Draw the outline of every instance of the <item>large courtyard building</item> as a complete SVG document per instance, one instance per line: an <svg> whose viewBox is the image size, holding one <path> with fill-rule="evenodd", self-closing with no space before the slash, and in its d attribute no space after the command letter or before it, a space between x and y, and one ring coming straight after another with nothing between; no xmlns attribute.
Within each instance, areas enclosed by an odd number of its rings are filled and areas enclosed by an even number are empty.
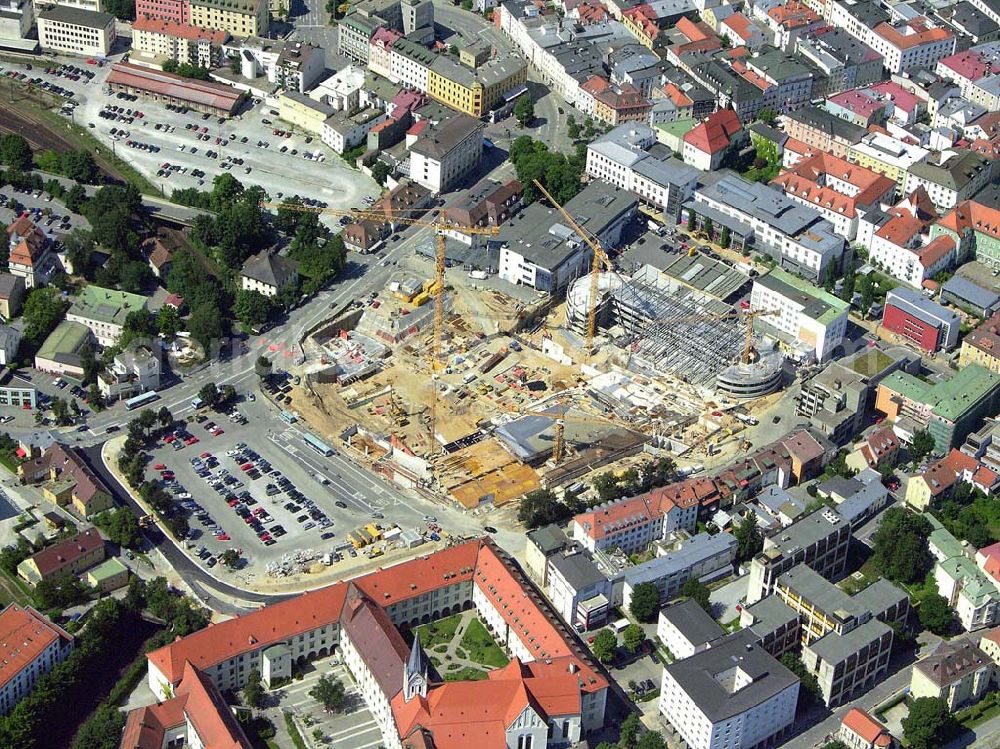
<svg viewBox="0 0 1000 749"><path fill-rule="evenodd" d="M292 666L339 652L383 734L383 745L388 749L412 745L442 749L465 749L473 742L478 749L532 749L578 743L584 735L603 727L608 682L514 564L489 540L476 540L294 598L196 632L148 654L148 683L155 695L169 695L193 666L221 691L241 689L253 669L259 669L266 684L291 676ZM409 645L404 635L421 624L473 608L512 661L479 681L437 681L417 640ZM217 705L205 705L204 710L226 709Z"/></svg>

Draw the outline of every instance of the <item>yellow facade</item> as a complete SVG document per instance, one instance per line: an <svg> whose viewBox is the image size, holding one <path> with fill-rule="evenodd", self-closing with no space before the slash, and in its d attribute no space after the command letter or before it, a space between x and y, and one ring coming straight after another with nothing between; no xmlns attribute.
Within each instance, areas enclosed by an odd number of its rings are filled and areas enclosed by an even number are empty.
<svg viewBox="0 0 1000 749"><path fill-rule="evenodd" d="M227 2L223 0L217 0L206 4L192 2L190 6L190 25L204 28L224 30L237 37L266 36L269 28L269 0L252 0L252 5L241 2Z"/></svg>
<svg viewBox="0 0 1000 749"><path fill-rule="evenodd" d="M527 66L519 66L517 70L506 78L485 86L479 79L469 85L453 80L432 68L428 72L428 95L443 104L478 119L482 118L494 108L504 94L527 80Z"/></svg>
<svg viewBox="0 0 1000 749"><path fill-rule="evenodd" d="M929 507L931 503L931 493L930 488L926 480L921 476L915 476L908 479L905 500L907 504L919 511L926 511Z"/></svg>
<svg viewBox="0 0 1000 749"><path fill-rule="evenodd" d="M848 155L848 160L854 163L883 175L895 181L902 188L906 175L906 171L856 150L851 148Z"/></svg>
<svg viewBox="0 0 1000 749"><path fill-rule="evenodd" d="M329 117L329 113L318 107L318 102L314 102L312 106L292 98L283 93L279 98L278 115L282 120L300 128L309 133L316 135L321 134L325 120Z"/></svg>
<svg viewBox="0 0 1000 749"><path fill-rule="evenodd" d="M832 631L838 631L838 623L808 601L787 587L779 586L779 594L786 604L804 619L801 626L801 638L804 645L809 645Z"/></svg>
<svg viewBox="0 0 1000 749"><path fill-rule="evenodd" d="M960 349L959 360L959 367L963 368L971 364L976 364L996 373L1000 373L1000 358L964 341Z"/></svg>
<svg viewBox="0 0 1000 749"><path fill-rule="evenodd" d="M621 20L623 24L636 38L639 42L648 48L652 50L654 39L646 33L644 29L632 16L623 14Z"/></svg>

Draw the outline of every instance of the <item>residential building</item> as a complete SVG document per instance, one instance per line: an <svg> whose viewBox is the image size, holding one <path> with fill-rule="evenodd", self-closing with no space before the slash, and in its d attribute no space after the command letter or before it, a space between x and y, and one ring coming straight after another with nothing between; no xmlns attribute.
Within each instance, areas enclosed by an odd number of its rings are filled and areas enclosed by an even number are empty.
<svg viewBox="0 0 1000 749"><path fill-rule="evenodd" d="M460 112L478 119L484 117L505 101L505 95L523 87L527 79L527 65L520 57L513 55L493 58L473 70L448 56L441 55L436 57L428 69L426 91L430 97Z"/></svg>
<svg viewBox="0 0 1000 749"><path fill-rule="evenodd" d="M831 95L876 83L882 78L882 56L842 29L825 26L798 37L795 42L795 50L803 59L815 66L826 79L824 95ZM816 86L820 85L817 79Z"/></svg>
<svg viewBox="0 0 1000 749"><path fill-rule="evenodd" d="M7 366L15 366L17 363L17 355L20 344L23 338L23 332L19 329L6 325L0 325L0 365Z"/></svg>
<svg viewBox="0 0 1000 749"><path fill-rule="evenodd" d="M161 66L168 60L206 68L216 68L222 64L222 46L230 37L225 31L198 28L184 24L139 16L133 23L132 48L131 61L137 63L144 61Z"/></svg>
<svg viewBox="0 0 1000 749"><path fill-rule="evenodd" d="M105 57L110 54L116 40L115 17L109 14L62 5L57 5L37 13L37 23L39 43L44 51L88 56Z"/></svg>
<svg viewBox="0 0 1000 749"><path fill-rule="evenodd" d="M990 657L996 666L1000 667L1000 628L993 628L985 632L979 640L979 648Z"/></svg>
<svg viewBox="0 0 1000 749"><path fill-rule="evenodd" d="M906 140L892 136L883 132L873 132L863 136L859 142L849 148L847 157L850 161L894 179L902 192L905 187L906 176L912 166L925 160L931 154L929 150Z"/></svg>
<svg viewBox="0 0 1000 749"><path fill-rule="evenodd" d="M815 511L784 529L776 535L765 538L763 551L751 561L748 593L746 599L747 604L754 604L774 592L777 578L799 564L805 564L824 577L833 578L838 576L844 571L851 533L851 525L830 507Z"/></svg>
<svg viewBox="0 0 1000 749"><path fill-rule="evenodd" d="M680 218L682 204L692 197L700 176L699 170L671 159L658 158L647 151L658 141L652 129L640 123L630 123L616 127L587 146L586 174L634 193L638 200L662 211L664 216L676 223Z"/></svg>
<svg viewBox="0 0 1000 749"><path fill-rule="evenodd" d="M55 443L39 455L31 454L29 459L18 467L18 475L22 482L40 484L39 488L46 499L55 504L66 507L80 518L87 519L113 507L112 495L106 486L91 470L75 450L61 443ZM87 532L96 534L96 530Z"/></svg>
<svg viewBox="0 0 1000 749"><path fill-rule="evenodd" d="M879 385L876 400L876 409L887 416L888 420L909 431L915 428L926 428L935 439L935 449L940 454L945 454L953 447L961 445L969 434L979 427L983 418L1000 412L1000 376L977 365L971 365L960 370L950 380L927 383L905 372L895 372L884 379Z"/></svg>
<svg viewBox="0 0 1000 749"><path fill-rule="evenodd" d="M993 627L1000 623L1000 593L995 578L982 569L968 554L966 547L947 531L933 515L925 512L923 516L935 528L928 540L928 546L936 561L933 572L939 594L946 598L963 628L969 632L988 627Z"/></svg>
<svg viewBox="0 0 1000 749"><path fill-rule="evenodd" d="M219 117L230 117L243 100L244 93L230 86L216 83L184 78L180 76L127 63L115 63L105 82L114 93L123 92L166 104L172 104Z"/></svg>
<svg viewBox="0 0 1000 749"><path fill-rule="evenodd" d="M502 184L486 177L478 183L466 195L451 203L444 210L444 219L459 226L478 227L497 227L508 221L520 210L523 193L523 187L518 180L512 179ZM486 243L482 235L473 235L456 230L446 232L447 235L466 244L476 246Z"/></svg>
<svg viewBox="0 0 1000 749"><path fill-rule="evenodd" d="M990 688L995 672L995 664L981 649L967 639L939 642L929 654L914 664L910 686L910 693L914 699L926 697L942 699L946 702L948 711L953 713L965 706L979 702Z"/></svg>
<svg viewBox="0 0 1000 749"><path fill-rule="evenodd" d="M695 192L694 199L686 203L684 208L693 211L701 226L706 219L711 219L716 229L729 228L733 247L759 251L774 257L780 267L815 282L824 278L828 268L839 269L845 249L845 239L836 234L833 226L812 209L798 204L778 191L765 185L749 182L734 173L726 172L720 178L701 187Z"/></svg>
<svg viewBox="0 0 1000 749"><path fill-rule="evenodd" d="M175 24L189 24L190 14L190 7L189 0L136 0L136 19L142 18L162 21Z"/></svg>
<svg viewBox="0 0 1000 749"><path fill-rule="evenodd" d="M135 343L114 356L110 365L102 371L98 378L98 386L104 400L108 403L121 399L127 399L144 392L158 389L160 382L161 364L158 351L145 344Z"/></svg>
<svg viewBox="0 0 1000 749"><path fill-rule="evenodd" d="M894 181L878 173L829 154L821 152L806 158L780 173L770 184L779 187L787 197L819 212L821 216L832 223L836 232L852 242L857 236L859 218L872 210L877 210L881 204L890 202L897 186Z"/></svg>
<svg viewBox="0 0 1000 749"><path fill-rule="evenodd" d="M380 124L389 120L389 115L383 111L374 107L367 107L358 111L352 112L345 110L334 112L321 124L321 140L336 152L341 154L367 142L368 133Z"/></svg>
<svg viewBox="0 0 1000 749"><path fill-rule="evenodd" d="M571 281L589 268L592 260L591 248L566 225L560 213L540 203L534 203L521 212L516 220L503 226L500 235L487 241L488 248L499 248L499 277L509 282L528 286L555 296L563 294ZM598 180L593 180L563 207L608 250L619 246L623 229L636 215L637 201L630 192L620 190Z"/></svg>
<svg viewBox="0 0 1000 749"><path fill-rule="evenodd" d="M51 671L53 667L64 660L73 651L74 637L53 623L33 608L10 603L0 613L0 654L3 658L3 667L0 671L0 715L8 715L24 697L31 692L40 678Z"/></svg>
<svg viewBox="0 0 1000 749"><path fill-rule="evenodd" d="M572 544L548 558L546 592L556 611L571 625L583 630L589 630L602 626L606 621L610 608L609 603L612 596L612 583L598 568L586 553L578 546ZM597 611L581 603L602 596L604 603Z"/></svg>
<svg viewBox="0 0 1000 749"><path fill-rule="evenodd" d="M427 129L410 148L410 179L436 194L449 191L471 175L478 167L482 158L483 142L483 124L467 115L459 114Z"/></svg>
<svg viewBox="0 0 1000 749"><path fill-rule="evenodd" d="M548 587L548 567L549 559L567 547L571 542L564 532L557 525L552 524L530 531L526 534L525 569L531 579L544 589Z"/></svg>
<svg viewBox="0 0 1000 749"><path fill-rule="evenodd" d="M848 159L854 148L861 143L867 132L865 128L843 119L827 111L812 105L808 105L785 113L782 118L784 129L789 137L803 143L810 148L829 153L837 158Z"/></svg>
<svg viewBox="0 0 1000 749"><path fill-rule="evenodd" d="M932 25L926 17L916 16L893 24L882 22L872 28L865 28L863 36L858 38L883 57L883 64L890 74L896 75L909 72L917 68L932 69L940 59L954 53L956 40L954 35L946 29Z"/></svg>
<svg viewBox="0 0 1000 749"><path fill-rule="evenodd" d="M957 314L928 299L923 295L908 287L897 287L887 294L883 315L882 325L890 331L908 340L926 352L949 351L957 345L960 326L960 320Z"/></svg>
<svg viewBox="0 0 1000 749"><path fill-rule="evenodd" d="M189 23L194 26L225 31L236 37L266 37L269 26L269 4L267 0L189 0Z"/></svg>
<svg viewBox="0 0 1000 749"><path fill-rule="evenodd" d="M527 582L488 539L478 539L304 594L192 634L148 654L148 682L155 695L176 694L196 662L206 681L221 690L240 689L253 669L259 669L266 684L290 676L292 663L326 656L335 648L347 667L388 748L401 749L418 741L443 749L460 749L474 728L486 749L501 749L521 742L522 748L570 745L604 725L608 683L573 639L566 636L559 619L539 598L527 595ZM481 681L430 682L429 660L417 641L407 647L398 629L474 608L513 661ZM219 712L229 709L214 702L209 709Z"/></svg>
<svg viewBox="0 0 1000 749"><path fill-rule="evenodd" d="M892 749L897 745L891 733L881 724L860 708L852 707L844 716L835 737L851 749Z"/></svg>
<svg viewBox="0 0 1000 749"><path fill-rule="evenodd" d="M118 558L112 557L89 569L83 576L85 582L100 594L108 594L127 585L129 577L129 570Z"/></svg>
<svg viewBox="0 0 1000 749"><path fill-rule="evenodd" d="M800 680L754 641L751 633L737 632L712 642L710 647L664 667L658 712L673 726L690 749L743 749L780 743L793 727Z"/></svg>
<svg viewBox="0 0 1000 749"><path fill-rule="evenodd" d="M766 275L755 278L750 300L750 311L775 313L758 316L754 322L763 330L769 333L775 333L790 345L800 359L814 358L822 362L832 355L833 350L841 343L846 332L849 305L836 297L780 269L776 269Z"/></svg>
<svg viewBox="0 0 1000 749"><path fill-rule="evenodd" d="M20 563L17 568L18 576L32 585L44 580L51 580L63 575L78 575L106 558L105 542L96 529L91 528L36 552Z"/></svg>
<svg viewBox="0 0 1000 749"><path fill-rule="evenodd" d="M587 81L580 86L581 94L593 100L593 115L597 119L613 126L628 122L647 122L652 103L636 86L624 82L620 84L610 82L602 76L596 75L589 77Z"/></svg>
<svg viewBox="0 0 1000 749"><path fill-rule="evenodd" d="M871 468L864 468L855 477L847 479L837 476L821 484L818 489L820 495L832 498L836 504L837 511L856 531L873 518L889 504L889 492L882 482L879 472Z"/></svg>
<svg viewBox="0 0 1000 749"><path fill-rule="evenodd" d="M943 214L972 197L991 181L993 174L993 165L990 159L978 153L963 149L954 149L940 153L936 161L924 161L909 166L905 182L904 191L908 194L920 187L925 188L938 211Z"/></svg>
<svg viewBox="0 0 1000 749"><path fill-rule="evenodd" d="M283 90L278 97L278 115L282 120L300 128L314 136L321 136L324 129L324 124L336 114L335 110L329 105L293 90Z"/></svg>
<svg viewBox="0 0 1000 749"><path fill-rule="evenodd" d="M659 639L676 660L688 658L710 646L711 642L723 636L726 632L692 597L661 609L658 618L656 633Z"/></svg>
<svg viewBox="0 0 1000 749"><path fill-rule="evenodd" d="M803 647L801 659L806 668L816 676L824 703L828 706L838 705L870 690L885 676L891 654L893 629L877 619L871 619L842 635L825 637Z"/></svg>
<svg viewBox="0 0 1000 749"><path fill-rule="evenodd" d="M798 614L786 604L777 595L769 595L756 603L742 608L739 623L741 628L752 631L759 645L775 658L779 658L785 653L798 648L800 641L800 620Z"/></svg>
<svg viewBox="0 0 1000 749"><path fill-rule="evenodd" d="M273 82L284 89L304 93L312 88L325 71L325 51L322 47L296 41L286 43L282 46L273 69L274 73Z"/></svg>
<svg viewBox="0 0 1000 749"><path fill-rule="evenodd" d="M28 289L47 284L51 275L58 267L58 260L52 248L52 240L26 215L21 215L6 228L9 254L8 269L11 275L22 278L24 287Z"/></svg>
<svg viewBox="0 0 1000 749"><path fill-rule="evenodd" d="M35 355L34 364L35 368L58 376L67 375L76 378L82 378L83 374L80 352L87 346L96 347L96 340L88 326L81 323L64 320L49 334Z"/></svg>
<svg viewBox="0 0 1000 749"><path fill-rule="evenodd" d="M159 238L154 237L143 242L142 247L144 253L151 270L156 277L162 279L166 278L172 265L174 251L166 246Z"/></svg>
<svg viewBox="0 0 1000 749"><path fill-rule="evenodd" d="M894 466L898 458L902 443L890 427L882 427L874 430L861 440L848 455L844 462L852 469L859 472L869 468L877 470L884 466Z"/></svg>
<svg viewBox="0 0 1000 749"><path fill-rule="evenodd" d="M960 482L967 482L989 495L998 487L998 473L993 469L980 463L977 458L965 452L968 442L961 451L953 449L943 458L930 464L922 474L910 477L907 483L906 502L919 510L927 510L934 504L950 497ZM975 435L969 435L969 441L975 440Z"/></svg>
<svg viewBox="0 0 1000 749"><path fill-rule="evenodd" d="M66 315L66 321L80 323L88 327L100 345L105 347L113 346L121 335L126 319L131 312L140 312L146 309L147 297L88 284L72 300Z"/></svg>
<svg viewBox="0 0 1000 749"><path fill-rule="evenodd" d="M257 291L265 296L274 297L287 289L296 288L299 278L297 261L265 250L249 258L244 264L240 274L241 286L243 290Z"/></svg>
<svg viewBox="0 0 1000 749"><path fill-rule="evenodd" d="M25 294L25 277L3 271L0 275L0 317L8 321L19 315Z"/></svg>
<svg viewBox="0 0 1000 749"><path fill-rule="evenodd" d="M941 235L949 236L956 243L958 256L963 258L973 254L975 259L994 268L1000 268L1000 210L984 205L972 199L959 204L929 228L931 238Z"/></svg>
<svg viewBox="0 0 1000 749"><path fill-rule="evenodd" d="M960 350L958 363L960 367L965 367L971 364L976 364L1000 375L1000 312L996 312L976 328L964 336Z"/></svg>
<svg viewBox="0 0 1000 749"><path fill-rule="evenodd" d="M378 21L367 17L355 11L347 14L338 24L338 53L363 64L367 65L369 60L369 47L374 34L381 25Z"/></svg>
<svg viewBox="0 0 1000 749"><path fill-rule="evenodd" d="M684 584L690 579L709 581L731 574L736 556L737 540L729 533L721 532L714 535L699 533L686 542L682 541L674 548L666 549L661 546L658 550L658 556L648 562L625 570L622 604L626 609L630 606L634 589L642 583L654 583L660 591L660 601L668 601L678 596Z"/></svg>
<svg viewBox="0 0 1000 749"><path fill-rule="evenodd" d="M702 171L714 171L719 168L725 156L746 144L747 136L735 112L731 109L720 109L689 131L683 138L683 146L682 157L685 163Z"/></svg>

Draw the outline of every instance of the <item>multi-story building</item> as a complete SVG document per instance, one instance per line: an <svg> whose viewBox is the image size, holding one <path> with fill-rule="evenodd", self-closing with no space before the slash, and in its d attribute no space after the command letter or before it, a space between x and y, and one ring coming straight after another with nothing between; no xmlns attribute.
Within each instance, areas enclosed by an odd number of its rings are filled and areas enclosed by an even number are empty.
<svg viewBox="0 0 1000 749"><path fill-rule="evenodd" d="M819 70L826 79L825 91L819 92L827 96L873 84L881 80L883 63L882 56L843 30L827 26L798 37L795 42L795 51ZM820 84L818 79L813 90Z"/></svg>
<svg viewBox="0 0 1000 749"><path fill-rule="evenodd" d="M28 38L35 21L35 10L32 0L4 0L0 5L0 40L4 41L5 47L27 51L33 51L36 45L34 41Z"/></svg>
<svg viewBox="0 0 1000 749"><path fill-rule="evenodd" d="M953 209L930 227L930 236L934 238L941 235L949 236L956 243L958 256L964 258L973 255L975 259L994 268L1000 268L1000 210L969 199L959 204Z"/></svg>
<svg viewBox="0 0 1000 749"><path fill-rule="evenodd" d="M190 5L189 0L136 0L136 19L142 18L162 21L168 23L187 25L190 19Z"/></svg>
<svg viewBox="0 0 1000 749"><path fill-rule="evenodd" d="M821 362L831 356L833 349L841 343L846 332L849 305L831 294L779 269L755 278L750 300L750 310L756 312L775 312L755 317L755 323L759 322L761 328L769 332L775 332L793 348L801 359L814 358Z"/></svg>
<svg viewBox="0 0 1000 749"><path fill-rule="evenodd" d="M734 173L723 173L721 177L698 189L693 199L685 204L685 214L695 213L700 226L709 218L716 229L729 228L732 246L764 252L774 258L781 267L809 280L817 281L824 278L828 268L839 269L845 249L845 239L836 234L833 226L816 211L796 203L778 191L758 183L751 183Z"/></svg>
<svg viewBox="0 0 1000 749"><path fill-rule="evenodd" d="M257 291L265 296L272 297L276 296L284 290L296 286L299 278L297 261L265 250L249 258L244 264L240 273L241 289L251 291Z"/></svg>
<svg viewBox="0 0 1000 749"><path fill-rule="evenodd" d="M269 26L269 7L268 0L189 0L190 11L189 24L198 27L223 30L236 37L266 37Z"/></svg>
<svg viewBox="0 0 1000 749"><path fill-rule="evenodd" d="M612 597L612 583L598 568L587 554L578 545L570 544L549 558L547 564L547 583L546 592L555 609L565 621L582 630L590 630L601 626L606 622ZM595 607L584 603L602 596L602 605Z"/></svg>
<svg viewBox="0 0 1000 749"><path fill-rule="evenodd" d="M464 196L447 206L443 212L446 220L458 226L475 227L500 226L520 210L523 193L523 187L518 180L512 179L502 184L488 178L481 181ZM446 232L450 236L466 244L479 245L485 242L482 235L472 235L455 230Z"/></svg>
<svg viewBox="0 0 1000 749"><path fill-rule="evenodd" d="M782 189L786 196L819 212L821 216L832 223L837 233L851 241L857 237L859 217L885 203L891 202L896 186L894 181L876 172L825 153L816 153L785 170L770 183Z"/></svg>
<svg viewBox="0 0 1000 749"><path fill-rule="evenodd" d="M17 565L18 576L32 585L64 575L77 575L94 565L103 561L106 557L105 543L97 529L91 528L45 548L28 557ZM45 454L53 453L54 448L50 448Z"/></svg>
<svg viewBox="0 0 1000 749"><path fill-rule="evenodd" d="M726 632L692 597L664 608L659 613L656 632L659 639L676 660L688 658L710 646L711 642L723 636Z"/></svg>
<svg viewBox="0 0 1000 749"><path fill-rule="evenodd" d="M646 151L657 142L655 132L645 124L630 123L617 127L588 145L586 170L589 175L634 193L639 200L662 211L665 217L675 222L679 221L682 204L692 197L700 176L698 169L679 163L675 160L658 158Z"/></svg>
<svg viewBox="0 0 1000 749"><path fill-rule="evenodd" d="M948 711L953 713L965 706L979 702L990 688L995 674L995 664L979 647L965 639L939 642L929 654L915 663L913 667L909 693L915 699L926 697L941 699L946 702Z"/></svg>
<svg viewBox="0 0 1000 749"><path fill-rule="evenodd" d="M483 143L483 124L467 115L459 114L446 120L438 125L427 128L410 148L410 179L436 194L449 191L473 173L482 159Z"/></svg>
<svg viewBox="0 0 1000 749"><path fill-rule="evenodd" d="M39 43L43 50L86 56L104 57L109 55L116 39L115 18L111 14L58 5L38 13L37 20Z"/></svg>
<svg viewBox="0 0 1000 749"><path fill-rule="evenodd" d="M551 208L535 203L523 210L519 221L506 224L498 237L488 239L488 247L499 249L499 277L512 283L528 286L555 296L563 294L571 281L585 271L592 261L592 250L564 221L561 215ZM608 250L619 246L623 229L636 216L637 202L631 193L596 180L591 182L565 205L565 209Z"/></svg>
<svg viewBox="0 0 1000 749"><path fill-rule="evenodd" d="M0 715L8 715L27 694L32 691L39 678L50 672L55 665L63 661L73 650L74 637L53 623L33 608L11 603L0 614L0 653L4 662L0 677Z"/></svg>
<svg viewBox="0 0 1000 749"><path fill-rule="evenodd" d="M896 75L909 72L917 68L932 69L940 59L953 53L955 49L956 37L945 28L933 26L926 17L918 16L893 24L883 22L872 28L865 28L861 40L883 57L883 65L892 74Z"/></svg>
<svg viewBox="0 0 1000 749"><path fill-rule="evenodd" d="M747 137L735 112L730 109L719 109L684 135L682 157L685 163L702 171L713 171L719 168L724 157L733 150L738 149L746 143Z"/></svg>
<svg viewBox="0 0 1000 749"><path fill-rule="evenodd" d="M430 66L427 75L426 91L430 97L458 111L476 118L482 118L505 101L505 96L523 86L527 79L527 65L518 56L510 56L493 58L473 71L452 58L443 55L437 57Z"/></svg>
<svg viewBox="0 0 1000 749"><path fill-rule="evenodd" d="M119 399L126 399L141 393L158 389L160 381L161 364L158 351L147 345L135 344L116 354L111 363L98 377L98 385L103 398L108 404Z"/></svg>
<svg viewBox="0 0 1000 749"><path fill-rule="evenodd" d="M850 147L847 156L848 160L884 175L894 180L902 192L905 188L906 176L912 166L925 160L931 154L928 149L882 132L872 132L862 137L861 141Z"/></svg>
<svg viewBox="0 0 1000 749"><path fill-rule="evenodd" d="M977 365L971 365L959 370L951 379L929 383L905 372L893 372L879 383L875 406L890 421L906 432L926 428L935 440L935 451L941 455L947 454L952 447L957 447L964 443L967 436L978 428L984 418L996 414L1000 408L1000 376Z"/></svg>
<svg viewBox="0 0 1000 749"><path fill-rule="evenodd" d="M369 49L372 38L380 26L378 21L364 16L357 12L353 12L346 15L338 24L338 53L351 58L360 63L367 65L369 60Z"/></svg>
<svg viewBox="0 0 1000 749"><path fill-rule="evenodd" d="M800 683L799 679L755 642L752 632L742 631L714 641L710 647L664 667L658 711L676 730L690 749L748 749L780 743L793 726Z"/></svg>
<svg viewBox="0 0 1000 749"><path fill-rule="evenodd" d="M58 376L68 375L74 378L83 378L82 353L86 347L95 348L96 342L92 333L86 325L64 320L49 334L35 355L34 364L35 368Z"/></svg>
<svg viewBox="0 0 1000 749"><path fill-rule="evenodd" d="M886 210L872 209L859 220L857 242L869 248L869 261L889 273L892 277L904 282L914 289L923 289L925 281L952 267L957 261L956 242L949 236L930 237L928 228L936 216L933 206L925 189L920 187L894 206Z"/></svg>
<svg viewBox="0 0 1000 749"><path fill-rule="evenodd" d="M575 743L604 725L608 683L573 640L561 632L558 617L537 598L526 594L527 580L488 540L476 540L305 594L203 630L148 654L148 683L156 696L172 692L196 662L207 680L220 690L241 689L252 669L259 669L266 684L290 676L293 662L307 662L337 651L353 678L389 749L399 749L416 741L426 741L441 749L459 749L472 731L490 730L480 742L488 749L556 747ZM473 608L513 659L509 666L492 671L485 680L431 683L428 660L418 641L407 647L399 630ZM209 701L198 708L209 711L229 711L224 705ZM500 703L507 707L499 714L495 708Z"/></svg>
<svg viewBox="0 0 1000 749"><path fill-rule="evenodd" d="M798 614L786 604L777 595L769 595L756 603L742 608L739 622L741 628L751 630L757 638L758 644L774 657L779 658L785 653L798 648L800 641L800 630L801 626Z"/></svg>
<svg viewBox="0 0 1000 749"><path fill-rule="evenodd" d="M631 605L632 596L636 586L646 583L656 584L662 601L668 601L678 596L684 584L690 579L711 580L731 573L738 545L735 537L725 531L714 535L700 533L672 548L659 547L657 557L643 564L625 570L621 605L627 608Z"/></svg>
<svg viewBox="0 0 1000 749"><path fill-rule="evenodd" d="M828 153L838 158L853 160L849 156L853 149L860 143L867 133L865 128L843 119L825 110L812 105L808 105L786 113L782 117L785 132L789 137L805 143L809 147Z"/></svg>
<svg viewBox="0 0 1000 749"><path fill-rule="evenodd" d="M367 107L358 111L353 112L345 110L338 111L327 117L322 124L320 134L321 140L333 150L341 154L366 142L368 133L380 124L389 120L389 115L385 112L374 107Z"/></svg>
<svg viewBox="0 0 1000 749"><path fill-rule="evenodd" d="M765 538L763 551L751 561L748 593L746 599L747 604L755 603L774 592L778 577L799 564L805 564L824 577L833 578L842 573L845 567L851 532L850 524L832 509L826 508L815 511L784 529L775 536Z"/></svg>
<svg viewBox="0 0 1000 749"><path fill-rule="evenodd" d="M83 288L77 296L72 298L71 305L66 315L66 321L78 322L89 327L100 346L113 346L121 334L127 317L134 312L140 312L146 309L147 297L89 284Z"/></svg>
<svg viewBox="0 0 1000 749"><path fill-rule="evenodd" d="M893 631L889 626L877 619L871 619L842 635L825 637L803 647L801 659L807 670L815 675L825 705L836 706L869 690L885 676L891 654Z"/></svg>
<svg viewBox="0 0 1000 749"><path fill-rule="evenodd" d="M957 345L961 320L956 313L930 300L915 290L908 287L899 287L892 290L887 294L883 315L882 325L892 332L907 339L926 352L949 351Z"/></svg>
<svg viewBox="0 0 1000 749"><path fill-rule="evenodd" d="M134 62L146 61L162 66L163 62L169 60L207 68L219 67L222 63L222 46L229 38L229 33L220 30L202 29L184 24L140 16L133 22L132 51L130 59Z"/></svg>
<svg viewBox="0 0 1000 749"><path fill-rule="evenodd" d="M948 601L963 629L970 631L996 626L1000 621L1000 589L995 578L978 565L964 545L960 542L928 511L922 515L934 529L928 539L928 547L935 560L933 573L938 593ZM960 456L967 461L972 460L965 456ZM956 455L957 451L953 451L950 457Z"/></svg>
<svg viewBox="0 0 1000 749"><path fill-rule="evenodd" d="M942 214L954 208L960 203L969 199L989 183L993 175L993 165L991 159L978 153L964 149L954 149L939 153L937 161L925 161L911 165L906 175L904 191L907 195L920 187L925 188L935 206Z"/></svg>
<svg viewBox="0 0 1000 749"><path fill-rule="evenodd" d="M965 367L971 364L976 364L1000 375L1000 311L985 320L976 328L963 337L959 355L958 367Z"/></svg>

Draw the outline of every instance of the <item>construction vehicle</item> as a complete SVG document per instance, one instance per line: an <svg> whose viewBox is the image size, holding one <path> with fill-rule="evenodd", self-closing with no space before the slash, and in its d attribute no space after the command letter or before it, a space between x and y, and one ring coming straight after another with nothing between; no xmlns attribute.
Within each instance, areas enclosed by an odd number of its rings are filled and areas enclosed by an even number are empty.
<svg viewBox="0 0 1000 749"><path fill-rule="evenodd" d="M498 226L465 226L439 218L431 221L401 216L391 210L387 212L371 209L350 209L318 208L292 203L261 201L261 208L285 209L293 211L351 217L360 220L369 220L379 223L397 223L434 229L436 234L435 275L432 287L435 304L433 322L432 344L429 354L432 376L432 398L428 425L431 445L436 440L437 404L438 397L436 374L444 365L440 360L443 321L446 256L445 232L460 232L465 234L495 236L501 232Z"/></svg>

